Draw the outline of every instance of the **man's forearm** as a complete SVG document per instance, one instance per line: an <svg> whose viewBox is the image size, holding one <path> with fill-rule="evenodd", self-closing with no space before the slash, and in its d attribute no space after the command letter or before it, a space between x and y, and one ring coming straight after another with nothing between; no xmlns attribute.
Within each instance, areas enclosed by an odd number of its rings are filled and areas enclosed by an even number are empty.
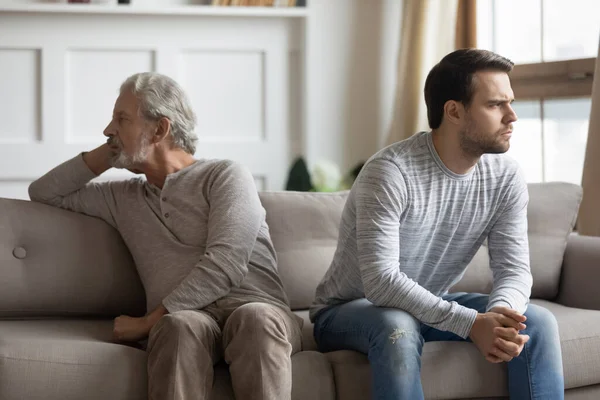
<svg viewBox="0 0 600 400"><path fill-rule="evenodd" d="M509 277L503 277L503 279L494 282L494 287L490 294L488 304L486 308L488 312L495 307L505 307L513 309L520 313L524 313L527 307L531 293L532 281L531 274L526 271L522 274Z"/></svg>
<svg viewBox="0 0 600 400"><path fill-rule="evenodd" d="M110 150L107 145L103 145L87 153L80 154L69 160L68 160L57 166L33 182L29 187L29 193L31 200L40 202L58 207L66 208L75 211L83 211L82 208L72 202L64 202L66 197L82 188L92 179L109 168L108 162L110 154Z"/></svg>
<svg viewBox="0 0 600 400"><path fill-rule="evenodd" d="M30 200L85 214L102 218L114 227L115 222L109 206L106 200L107 196L113 196L112 191L106 189L106 185L88 185L89 182L107 169L110 152L108 146L104 145L84 154L79 154L57 166L29 185Z"/></svg>
<svg viewBox="0 0 600 400"><path fill-rule="evenodd" d="M107 170L111 167L109 163L110 154L110 150L107 144L104 144L89 152L83 153L83 159L86 164L91 171L97 176L101 174Z"/></svg>
<svg viewBox="0 0 600 400"><path fill-rule="evenodd" d="M147 319L150 329L156 324L161 317L167 314L168 314L168 310L163 306L165 305L160 304L157 308L150 313L146 315L146 319Z"/></svg>

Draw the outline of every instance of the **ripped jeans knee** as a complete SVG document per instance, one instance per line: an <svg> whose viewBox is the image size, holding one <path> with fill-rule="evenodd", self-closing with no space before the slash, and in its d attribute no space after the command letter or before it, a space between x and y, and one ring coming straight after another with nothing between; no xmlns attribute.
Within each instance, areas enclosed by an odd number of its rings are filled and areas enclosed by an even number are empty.
<svg viewBox="0 0 600 400"><path fill-rule="evenodd" d="M395 315L395 318L387 319L383 321L378 332L373 332L370 348L368 353L369 361L374 364L384 365L393 370L404 373L411 371L416 372L420 371L422 349L424 341L420 331L420 325L412 316L399 310L395 310L394 314L399 313L403 313L407 315Z"/></svg>
<svg viewBox="0 0 600 400"><path fill-rule="evenodd" d="M325 352L345 349L358 351L368 355L371 362L391 363L395 365L401 365L406 364L403 359L411 360L411 363L420 357L421 352L424 341L421 332L421 323L410 314L399 309L391 308L377 307L366 299L358 299L347 303L329 308L318 314L315 320L314 331L316 341L320 351Z"/></svg>

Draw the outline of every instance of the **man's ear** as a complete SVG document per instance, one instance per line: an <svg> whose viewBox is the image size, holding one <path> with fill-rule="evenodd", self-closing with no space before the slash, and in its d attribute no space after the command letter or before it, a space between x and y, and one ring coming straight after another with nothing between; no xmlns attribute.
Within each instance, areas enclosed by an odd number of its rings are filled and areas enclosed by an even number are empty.
<svg viewBox="0 0 600 400"><path fill-rule="evenodd" d="M456 125L460 125L464 119L465 109L463 104L454 100L448 100L444 105L444 117L451 123Z"/></svg>
<svg viewBox="0 0 600 400"><path fill-rule="evenodd" d="M170 132L171 123L169 119L165 117L161 117L157 122L156 128L153 137L153 143L157 143L163 140L167 137Z"/></svg>

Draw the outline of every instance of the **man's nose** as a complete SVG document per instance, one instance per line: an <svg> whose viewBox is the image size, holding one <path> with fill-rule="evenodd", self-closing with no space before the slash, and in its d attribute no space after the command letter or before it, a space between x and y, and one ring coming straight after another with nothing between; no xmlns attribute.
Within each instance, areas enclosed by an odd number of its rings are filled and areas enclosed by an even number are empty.
<svg viewBox="0 0 600 400"><path fill-rule="evenodd" d="M114 132L112 128L112 122L108 124L104 130L103 133L104 136L109 137L114 135Z"/></svg>
<svg viewBox="0 0 600 400"><path fill-rule="evenodd" d="M518 119L518 117L514 109L510 104L508 107L508 111L509 111L505 117L505 122L508 123L512 123L517 121Z"/></svg>

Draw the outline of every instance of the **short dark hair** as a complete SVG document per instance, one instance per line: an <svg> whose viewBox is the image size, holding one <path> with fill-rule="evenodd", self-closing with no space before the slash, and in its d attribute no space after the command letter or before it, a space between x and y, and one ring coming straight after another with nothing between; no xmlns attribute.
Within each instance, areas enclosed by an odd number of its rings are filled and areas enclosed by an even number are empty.
<svg viewBox="0 0 600 400"><path fill-rule="evenodd" d="M472 99L475 89L473 77L476 72L484 70L494 70L509 73L515 65L512 61L493 52L485 50L472 48L457 50L447 55L436 65L432 68L427 77L424 90L428 121L431 129L437 129L441 124L444 112L444 104L450 100L458 101L468 106Z"/></svg>

